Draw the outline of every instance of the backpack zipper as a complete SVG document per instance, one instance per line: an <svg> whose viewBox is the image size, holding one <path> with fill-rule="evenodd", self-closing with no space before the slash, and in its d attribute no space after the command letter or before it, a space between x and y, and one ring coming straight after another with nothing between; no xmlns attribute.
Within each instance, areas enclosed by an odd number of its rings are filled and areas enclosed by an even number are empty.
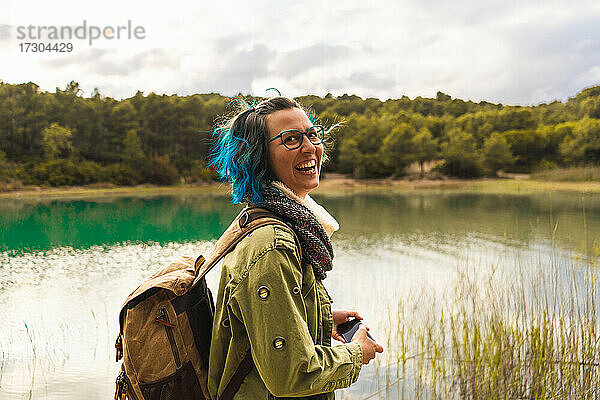
<svg viewBox="0 0 600 400"><path fill-rule="evenodd" d="M171 323L169 319L168 314L165 308L162 308L158 317L155 318L155 321L162 324L164 326L167 337L168 338L173 355L175 363L177 368L181 368L181 362L180 357L175 340L173 332L173 328L177 325Z"/></svg>
<svg viewBox="0 0 600 400"><path fill-rule="evenodd" d="M125 400L128 398L131 400L137 400L137 396L134 391L128 377L122 368L116 380L117 387L115 395L115 400Z"/></svg>

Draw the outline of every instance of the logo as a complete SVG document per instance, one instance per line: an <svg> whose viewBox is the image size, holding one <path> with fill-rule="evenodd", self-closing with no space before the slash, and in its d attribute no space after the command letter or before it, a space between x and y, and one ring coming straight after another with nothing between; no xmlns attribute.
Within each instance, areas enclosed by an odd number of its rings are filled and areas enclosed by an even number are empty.
<svg viewBox="0 0 600 400"><path fill-rule="evenodd" d="M31 42L48 40L67 41L75 39L87 40L89 47L96 41L101 40L143 40L146 36L146 31L144 27L140 25L134 26L131 20L128 20L126 25L108 25L102 26L92 25L88 25L87 20L84 19L82 24L77 26L34 25L20 26L16 28L18 40Z"/></svg>

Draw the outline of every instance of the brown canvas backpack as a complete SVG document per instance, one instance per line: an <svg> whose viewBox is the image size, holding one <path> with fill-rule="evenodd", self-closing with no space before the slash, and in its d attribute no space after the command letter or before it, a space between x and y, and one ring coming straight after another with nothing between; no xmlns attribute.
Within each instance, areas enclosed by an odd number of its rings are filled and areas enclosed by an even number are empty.
<svg viewBox="0 0 600 400"><path fill-rule="evenodd" d="M145 281L127 297L119 316L120 332L115 344L117 361L123 358L121 371L117 378L115 400L183 400L210 399L207 386L208 360L214 311L214 304L211 292L205 281L205 275L248 234L259 227L272 224L286 225L269 211L258 208L244 208L219 239L207 259L201 256L196 259L184 257L157 272ZM252 367L252 357L247 354L223 393L222 399L231 399Z"/></svg>

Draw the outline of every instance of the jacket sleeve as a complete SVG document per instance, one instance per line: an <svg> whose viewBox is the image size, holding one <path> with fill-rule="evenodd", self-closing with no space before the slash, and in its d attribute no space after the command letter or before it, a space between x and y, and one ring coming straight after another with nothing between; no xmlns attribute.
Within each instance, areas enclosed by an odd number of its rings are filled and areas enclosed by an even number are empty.
<svg viewBox="0 0 600 400"><path fill-rule="evenodd" d="M349 386L357 380L362 364L362 352L359 343L342 344L333 346L316 345L311 337L306 321L307 316L302 291L302 275L300 263L293 244L276 241L273 246L264 250L253 259L247 270L247 276L237 287L230 300L231 310L242 322L246 328L254 362L261 378L270 392L276 397L297 396L304 396L326 392Z"/></svg>

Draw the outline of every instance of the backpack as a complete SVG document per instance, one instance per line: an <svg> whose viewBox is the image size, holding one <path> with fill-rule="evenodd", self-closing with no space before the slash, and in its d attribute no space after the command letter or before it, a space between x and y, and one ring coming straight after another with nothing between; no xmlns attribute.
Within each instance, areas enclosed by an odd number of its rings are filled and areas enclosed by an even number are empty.
<svg viewBox="0 0 600 400"><path fill-rule="evenodd" d="M212 294L205 281L205 275L249 233L260 227L273 224L288 226L271 212L260 208L253 207L243 209L219 239L207 259L202 256L197 258L185 257L160 270L145 281L128 296L119 314L120 331L115 344L117 363L122 357L123 361L116 383L115 400L171 400L210 400L207 386L208 364L214 309ZM252 358L249 351L225 389L221 399L231 399L253 366Z"/></svg>

